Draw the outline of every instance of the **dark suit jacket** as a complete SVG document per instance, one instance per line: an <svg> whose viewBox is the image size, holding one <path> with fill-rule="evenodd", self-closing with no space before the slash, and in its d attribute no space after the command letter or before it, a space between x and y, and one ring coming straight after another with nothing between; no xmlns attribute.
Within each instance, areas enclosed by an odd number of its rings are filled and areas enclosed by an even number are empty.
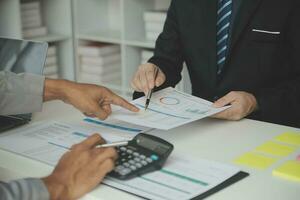
<svg viewBox="0 0 300 200"><path fill-rule="evenodd" d="M167 80L163 87L174 86L180 81L183 61L187 64L188 70L191 78L193 95L213 101L231 91L244 91L254 94L259 104L259 111L253 114L249 118L293 126L300 127L300 0L243 0L234 23L231 44L222 75L217 78L216 49L216 18L217 0L172 0L163 31L157 40L154 56L148 61L158 66L166 74ZM254 31L253 29L272 32L273 34Z"/></svg>

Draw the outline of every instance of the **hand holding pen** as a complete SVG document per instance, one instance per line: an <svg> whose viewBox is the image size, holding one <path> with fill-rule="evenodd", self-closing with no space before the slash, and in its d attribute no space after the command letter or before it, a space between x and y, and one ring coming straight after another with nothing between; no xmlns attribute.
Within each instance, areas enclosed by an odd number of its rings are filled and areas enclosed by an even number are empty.
<svg viewBox="0 0 300 200"><path fill-rule="evenodd" d="M148 93L146 97L145 110L147 110L148 106L149 106L152 95L154 88L154 86ZM154 83L156 79L159 71L159 69L157 66L155 69L154 78Z"/></svg>
<svg viewBox="0 0 300 200"><path fill-rule="evenodd" d="M131 85L134 90L138 92L143 92L146 96L148 95L150 90L151 90L155 87L159 87L160 86L165 82L166 78L165 74L159 68L159 67L151 63L148 63L140 65L131 82ZM157 75L155 77L156 69L158 69Z"/></svg>

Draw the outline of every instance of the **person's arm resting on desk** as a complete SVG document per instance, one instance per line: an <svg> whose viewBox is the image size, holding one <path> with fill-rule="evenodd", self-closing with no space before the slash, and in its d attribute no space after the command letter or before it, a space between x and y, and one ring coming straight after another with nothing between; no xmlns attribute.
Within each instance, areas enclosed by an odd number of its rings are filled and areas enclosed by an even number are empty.
<svg viewBox="0 0 300 200"><path fill-rule="evenodd" d="M86 115L92 117L96 117L103 120L107 118L111 113L111 104L117 105L125 108L133 112L137 112L139 109L133 105L127 102L126 100L115 94L108 89L104 87L99 86L90 84L81 84L69 81L63 80L56 80L46 79L45 84L44 97L44 101L46 101L58 99L63 101L72 105Z"/></svg>
<svg viewBox="0 0 300 200"><path fill-rule="evenodd" d="M95 146L104 142L100 135L95 134L81 143L73 146L69 152L62 156L58 164L51 175L42 179L32 178L13 181L9 183L0 183L0 200L47 200L49 199L54 200L74 200L79 198L89 191L93 189L99 184L106 174L112 170L114 166L114 162L117 157L116 151L112 148L95 148Z"/></svg>
<svg viewBox="0 0 300 200"><path fill-rule="evenodd" d="M117 155L113 148L95 148L95 146L104 142L100 135L97 134L90 137L81 143L72 147L71 151L65 154L61 159L51 175L41 180L32 178L13 181L9 183L0 183L0 200L45 200L49 199L58 200L58 199L69 200L78 199L98 185L107 173L113 169L115 160ZM106 88L94 85L74 83L70 81L45 79L44 77L30 74L17 74L10 72L0 72L0 115L18 114L39 111L42 107L42 102L57 99L69 103L87 115L94 116L104 120L111 112L111 104L115 104L135 112L139 109L132 105Z"/></svg>
<svg viewBox="0 0 300 200"><path fill-rule="evenodd" d="M0 74L0 115L4 115L21 114L35 112L41 110L43 101L56 100L61 100L72 105L87 115L104 119L111 113L111 104L118 105L137 113L138 109L137 108L112 92L107 88L95 85L87 84L81 84L64 80L58 80L46 79L42 76L30 74L17 74L10 72L1 71Z"/></svg>

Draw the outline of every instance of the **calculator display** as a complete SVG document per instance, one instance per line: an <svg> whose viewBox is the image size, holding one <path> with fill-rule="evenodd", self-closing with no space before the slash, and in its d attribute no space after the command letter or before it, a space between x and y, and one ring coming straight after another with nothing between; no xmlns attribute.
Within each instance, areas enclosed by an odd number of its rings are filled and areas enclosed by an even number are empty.
<svg viewBox="0 0 300 200"><path fill-rule="evenodd" d="M165 153L169 150L169 146L162 143L158 142L146 137L138 137L136 141L136 142L138 145L148 149L156 152L160 154L164 154Z"/></svg>

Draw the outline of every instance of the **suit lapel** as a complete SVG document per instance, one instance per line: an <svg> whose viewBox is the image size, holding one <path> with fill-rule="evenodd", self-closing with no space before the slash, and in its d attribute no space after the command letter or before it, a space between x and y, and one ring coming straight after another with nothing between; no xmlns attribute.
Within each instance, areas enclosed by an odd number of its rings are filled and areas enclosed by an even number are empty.
<svg viewBox="0 0 300 200"><path fill-rule="evenodd" d="M241 5L236 17L234 18L236 19L233 25L232 36L232 37L229 54L228 58L232 57L231 56L232 51L234 47L238 41L245 29L248 24L248 23L258 7L259 3L263 0L243 0L241 3Z"/></svg>

